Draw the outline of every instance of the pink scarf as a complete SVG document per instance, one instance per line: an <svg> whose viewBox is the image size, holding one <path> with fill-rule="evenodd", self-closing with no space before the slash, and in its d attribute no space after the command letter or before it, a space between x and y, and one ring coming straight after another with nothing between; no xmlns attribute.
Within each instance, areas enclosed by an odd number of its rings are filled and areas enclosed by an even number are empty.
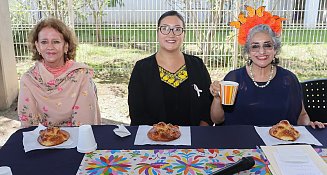
<svg viewBox="0 0 327 175"><path fill-rule="evenodd" d="M18 101L18 115L24 128L33 125L37 125L40 123L46 126L78 126L84 124L101 124L101 119L99 107L95 90L95 85L92 79L92 72L94 71L84 64L70 61L60 68L48 70L41 61L37 61L34 66L21 77L20 84L20 91ZM61 73L60 77L54 78L54 74L58 75ZM71 67L67 68L70 63ZM66 69L68 69L64 72L61 72Z"/></svg>

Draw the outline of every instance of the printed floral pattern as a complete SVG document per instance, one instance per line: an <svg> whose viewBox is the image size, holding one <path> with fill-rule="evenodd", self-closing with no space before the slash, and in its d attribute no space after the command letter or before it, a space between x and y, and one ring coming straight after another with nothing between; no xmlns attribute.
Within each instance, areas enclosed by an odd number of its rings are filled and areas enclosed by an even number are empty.
<svg viewBox="0 0 327 175"><path fill-rule="evenodd" d="M24 74L25 81L21 81L22 85L21 96L19 101L18 114L19 119L27 126L33 125L37 125L40 123L46 126L52 125L69 126L77 126L81 124L81 122L76 120L77 117L81 118L85 116L89 117L88 113L94 113L95 105L93 99L86 103L84 99L95 98L88 87L93 87L94 84L83 83L85 77L90 79L85 81L93 82L90 75L93 74L93 71L81 65L77 65L56 78L48 75L43 66L42 63L38 63L31 68L28 72ZM54 116L58 118L53 119L53 115L56 111L60 111L66 114L64 117L60 116ZM80 87L82 90L78 95L73 87ZM52 116L51 121L49 121L49 115ZM82 98L77 98L78 97L84 97ZM31 77L33 81L30 80Z"/></svg>
<svg viewBox="0 0 327 175"><path fill-rule="evenodd" d="M78 170L77 175L90 175L111 174L115 175L126 174L162 175L196 175L209 174L223 167L229 163L233 163L239 160L240 158L248 156L253 156L255 163L254 167L249 170L241 172L240 174L247 174L266 175L270 174L268 167L260 157L260 155L256 149L167 149L165 150L99 150L85 155ZM327 149L323 149L317 148L316 151L319 155L327 161Z"/></svg>
<svg viewBox="0 0 327 175"><path fill-rule="evenodd" d="M125 158L121 156L115 155L110 155L109 157L107 156L100 156L100 157L93 160L89 163L86 169L87 171L90 175L101 174L122 174L128 172L131 166L130 161Z"/></svg>
<svg viewBox="0 0 327 175"><path fill-rule="evenodd" d="M234 154L231 150L205 149L170 149L166 150L116 150L114 151L98 150L90 154L86 154L80 166L77 174L86 174L90 175L103 174L135 174L156 175L173 174L184 175L188 174L192 175L207 174L214 172L218 168L222 168L228 163L233 163L234 159L231 161L225 158L225 154L232 155ZM250 154L259 157L258 153L247 150L239 150L245 154ZM262 166L259 158L255 162L261 167L257 170L263 172L266 170ZM116 160L115 168L113 166L113 160ZM235 159L240 159L238 155Z"/></svg>

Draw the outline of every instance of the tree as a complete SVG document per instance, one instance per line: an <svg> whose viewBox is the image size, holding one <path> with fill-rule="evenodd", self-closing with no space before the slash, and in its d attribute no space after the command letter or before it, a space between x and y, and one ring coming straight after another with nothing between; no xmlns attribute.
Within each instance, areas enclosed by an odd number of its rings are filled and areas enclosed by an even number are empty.
<svg viewBox="0 0 327 175"><path fill-rule="evenodd" d="M216 35L216 30L218 26L221 21L222 12L224 5L228 0L192 0L194 1L186 0L166 0L171 6L175 6L181 10L185 11L185 15L187 22L193 24L197 24L200 20L201 24L194 26L198 29L195 31L197 44L200 49L202 54L204 55L203 59L206 60L208 55L214 50L215 46L212 42ZM206 8L204 12L197 10L202 7L202 8ZM206 13L200 18L198 13ZM205 31L204 26L206 29Z"/></svg>
<svg viewBox="0 0 327 175"><path fill-rule="evenodd" d="M10 8L12 21L13 19L15 24L16 20L18 24L26 21L27 24L30 24L31 19L36 22L43 18L51 16L64 20L68 17L68 9L67 5L69 0L37 0L39 1L31 0L14 0L10 1ZM73 3L74 11L76 16L81 17L82 17L81 12L80 14L79 9L83 8L85 5L82 0L71 0Z"/></svg>
<svg viewBox="0 0 327 175"><path fill-rule="evenodd" d="M31 11L32 9L33 8L29 5L24 4L22 1L10 1L9 3L10 13L11 11L10 15L12 23L13 24L29 24L29 20L31 17L30 13L26 13L27 11Z"/></svg>
<svg viewBox="0 0 327 175"><path fill-rule="evenodd" d="M102 41L102 37L101 28L103 21L104 11L106 7L116 7L117 5L122 6L124 5L123 0L86 0L85 2L87 5L92 11L93 21L94 19L96 29L96 33L97 43L99 43Z"/></svg>

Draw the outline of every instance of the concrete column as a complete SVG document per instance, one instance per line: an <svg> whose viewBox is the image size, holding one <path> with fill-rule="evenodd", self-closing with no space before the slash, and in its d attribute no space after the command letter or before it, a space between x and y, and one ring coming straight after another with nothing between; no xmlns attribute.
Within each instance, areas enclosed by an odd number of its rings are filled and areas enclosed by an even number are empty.
<svg viewBox="0 0 327 175"><path fill-rule="evenodd" d="M12 34L8 0L1 0L0 3L0 32L0 110L8 108L16 98L18 93L18 83L16 65L14 49L13 40Z"/></svg>
<svg viewBox="0 0 327 175"><path fill-rule="evenodd" d="M304 27L311 28L316 28L316 26L318 17L319 1L321 0L306 0L305 6L304 21Z"/></svg>

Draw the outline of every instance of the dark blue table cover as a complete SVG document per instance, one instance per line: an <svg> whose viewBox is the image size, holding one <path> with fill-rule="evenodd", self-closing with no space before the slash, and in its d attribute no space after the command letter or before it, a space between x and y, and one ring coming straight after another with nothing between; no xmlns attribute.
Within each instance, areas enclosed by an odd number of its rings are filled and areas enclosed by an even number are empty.
<svg viewBox="0 0 327 175"><path fill-rule="evenodd" d="M186 148L191 149L200 148L239 149L252 149L256 147L256 145L265 145L264 143L256 132L253 126L240 125L232 126L202 127L198 126L191 127L191 146L158 145L150 145L134 146L134 140L138 126L127 126L128 130L133 134L125 138L121 138L114 134L113 130L117 126L107 125L100 125L98 126L92 126L97 143L100 150L131 149L135 150L146 149L179 149ZM84 154L77 152L76 148L68 149L58 149L36 150L25 153L23 147L22 141L23 137L22 132L33 130L36 127L31 127L29 128L21 129L14 133L0 150L0 166L10 166L14 175L45 175L75 175L83 158ZM327 129L318 129L314 130L308 126L307 128L326 148L327 144Z"/></svg>

